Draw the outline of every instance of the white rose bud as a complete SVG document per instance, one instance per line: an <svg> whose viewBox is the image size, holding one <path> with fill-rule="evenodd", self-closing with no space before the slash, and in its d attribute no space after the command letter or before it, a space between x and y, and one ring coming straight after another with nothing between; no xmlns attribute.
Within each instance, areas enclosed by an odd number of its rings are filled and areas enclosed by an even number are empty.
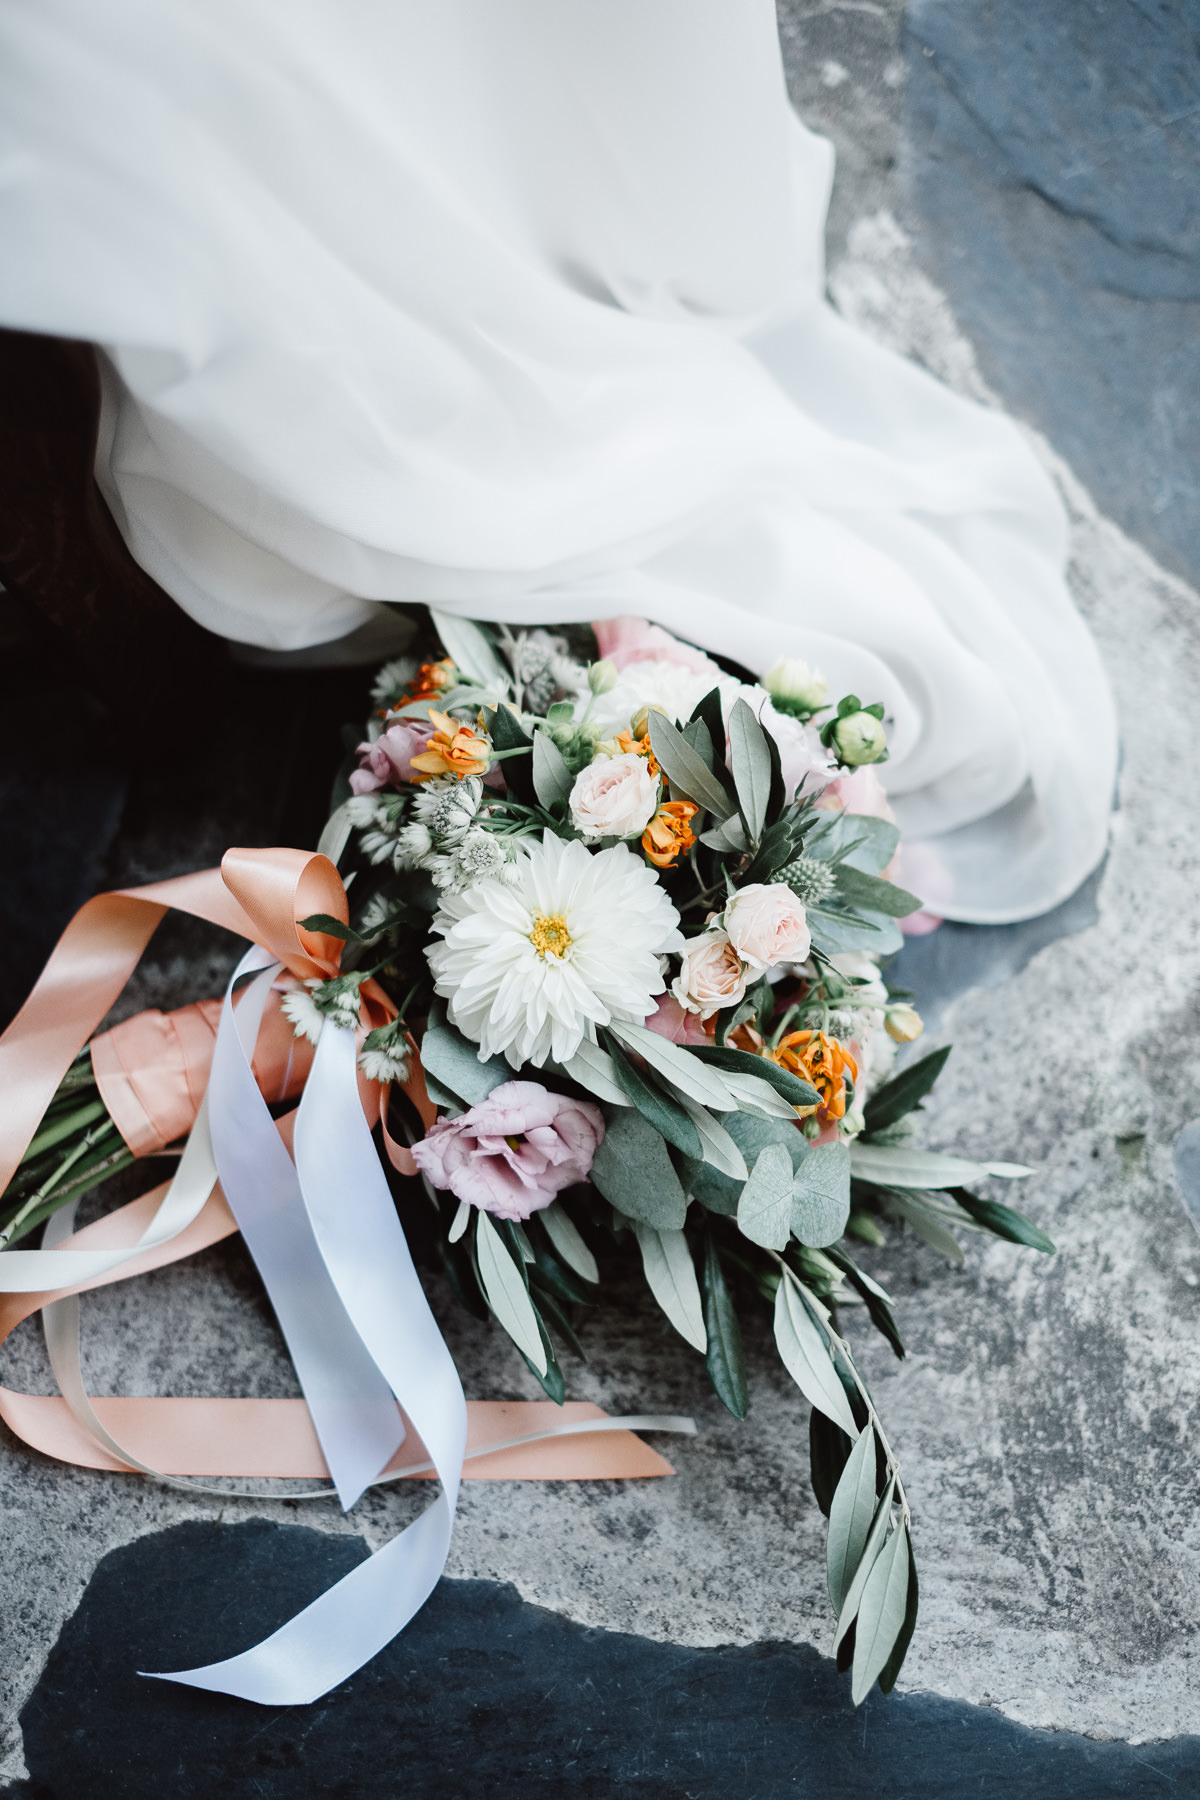
<svg viewBox="0 0 1200 1800"><path fill-rule="evenodd" d="M834 745L840 761L847 766L856 767L872 763L880 759L886 750L886 736L883 725L873 714L861 711L846 716L839 720L833 732Z"/></svg>
<svg viewBox="0 0 1200 1800"><path fill-rule="evenodd" d="M888 1035L896 1042L911 1042L918 1038L924 1030L924 1023L918 1012L910 1005L903 1004L887 1008L885 1024Z"/></svg>
<svg viewBox="0 0 1200 1800"><path fill-rule="evenodd" d="M588 838L614 837L627 838L640 835L656 812L659 796L659 779L649 774L646 759L633 751L614 756L598 758L581 771L574 782L569 799L570 816L575 826Z"/></svg>
<svg viewBox="0 0 1200 1800"><path fill-rule="evenodd" d="M779 659L763 677L763 684L774 699L793 702L808 711L815 712L824 706L828 698L828 684L819 670L812 669L802 658Z"/></svg>
<svg viewBox="0 0 1200 1800"><path fill-rule="evenodd" d="M739 957L726 931L717 929L708 931L684 943L681 970L672 987L673 995L683 1009L706 1019L718 1010L737 1005L744 997L750 972Z"/></svg>
<svg viewBox="0 0 1200 1800"><path fill-rule="evenodd" d="M811 946L804 907L788 884L778 882L767 885L752 884L739 890L727 905L724 916L725 928L739 956L758 973L779 963L802 963L807 959Z"/></svg>
<svg viewBox="0 0 1200 1800"><path fill-rule="evenodd" d="M588 668L588 685L594 695L601 696L611 691L616 685L618 678L618 671L615 664L606 659L590 664Z"/></svg>

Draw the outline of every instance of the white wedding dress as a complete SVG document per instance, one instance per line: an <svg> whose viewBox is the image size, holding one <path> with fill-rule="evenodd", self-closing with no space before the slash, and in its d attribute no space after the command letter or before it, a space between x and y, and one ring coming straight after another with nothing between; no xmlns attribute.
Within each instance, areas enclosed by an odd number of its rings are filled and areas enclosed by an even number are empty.
<svg viewBox="0 0 1200 1800"><path fill-rule="evenodd" d="M886 782L904 830L926 850L908 869L933 908L962 919L1003 922L1064 900L1103 855L1115 761L1115 720L1097 653L1064 587L1066 524L1054 491L1018 431L847 328L823 301L822 234L833 156L788 110L771 0L258 0L0 0L0 323L93 340L105 348L107 393L97 475L134 556L191 615L231 639L286 650L338 639L392 599L527 623L639 613L760 672L780 655L802 656L893 718Z"/></svg>

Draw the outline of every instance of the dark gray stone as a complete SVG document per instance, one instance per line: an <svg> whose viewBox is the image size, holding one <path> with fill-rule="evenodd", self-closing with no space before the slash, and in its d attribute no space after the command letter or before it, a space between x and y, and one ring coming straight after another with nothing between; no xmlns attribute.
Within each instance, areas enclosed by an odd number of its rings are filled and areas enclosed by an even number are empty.
<svg viewBox="0 0 1200 1800"><path fill-rule="evenodd" d="M768 1642L747 1648L698 1649L582 1626L521 1600L513 1587L485 1581L443 1581L413 1626L341 1689L311 1707L271 1709L138 1678L138 1667L167 1668L231 1654L270 1629L361 1560L361 1542L257 1521L233 1527L191 1524L158 1533L103 1558L22 1716L30 1779L9 1789L6 1800L200 1800L282 1800L319 1795L334 1800L473 1800L534 1792L592 1797L645 1794L657 1800L724 1800L794 1794L818 1800L957 1800L1006 1792L1030 1800L1121 1800L1200 1794L1200 1738L1139 1748L1022 1728L992 1711L921 1694L872 1697L854 1713L844 1678L810 1648Z"/></svg>
<svg viewBox="0 0 1200 1800"><path fill-rule="evenodd" d="M1060 0L1038 7L1021 0L914 0L906 20L907 64L904 185L921 263L946 291L987 378L1004 402L1043 430L1106 512L1171 568L1193 579L1200 573L1200 25L1198 0Z"/></svg>

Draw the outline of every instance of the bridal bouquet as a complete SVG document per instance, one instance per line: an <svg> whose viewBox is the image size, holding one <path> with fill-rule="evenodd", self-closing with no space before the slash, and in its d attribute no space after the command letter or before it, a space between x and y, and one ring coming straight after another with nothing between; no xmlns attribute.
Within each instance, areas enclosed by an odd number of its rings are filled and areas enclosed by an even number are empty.
<svg viewBox="0 0 1200 1800"><path fill-rule="evenodd" d="M902 944L898 923L921 906L895 879L900 841L876 770L887 754L883 708L848 694L832 705L821 677L798 661L778 664L758 686L657 627L630 618L554 632L492 628L434 611L420 652L380 671L372 719L342 773L320 849L337 864L349 894L349 920L315 912L297 923L343 946L336 971L275 982L289 1047L270 1098L294 1091L329 1026L355 1031L363 1087L378 1093L378 1141L406 1224L436 1208L438 1254L461 1302L499 1322L553 1401L565 1399L562 1348L582 1356L587 1309L603 1303L606 1283L632 1263L675 1330L702 1356L719 1399L740 1419L750 1404L738 1316L767 1305L782 1362L811 1406L811 1481L828 1522L828 1581L839 1666L851 1668L854 1699L894 1683L914 1628L918 1590L907 1497L895 1455L843 1332L843 1312L859 1306L900 1357L905 1351L890 1299L853 1253L903 1225L955 1258L959 1226L1049 1251L1051 1243L1017 1212L973 1190L983 1179L1030 1172L918 1148L912 1120L949 1054L942 1048L892 1071L897 1048L923 1031L909 995L888 986L880 964ZM64 1201L131 1159L82 1059L75 1064L0 1206L0 1245L13 1245Z"/></svg>

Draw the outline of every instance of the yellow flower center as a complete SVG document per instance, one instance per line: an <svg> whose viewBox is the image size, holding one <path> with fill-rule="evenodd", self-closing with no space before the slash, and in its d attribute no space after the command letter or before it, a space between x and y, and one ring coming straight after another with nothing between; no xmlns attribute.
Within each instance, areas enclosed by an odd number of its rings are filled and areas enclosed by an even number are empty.
<svg viewBox="0 0 1200 1800"><path fill-rule="evenodd" d="M564 958L572 942L565 918L561 914L549 915L540 912L534 917L530 940L538 954L543 959L552 956L560 960Z"/></svg>

